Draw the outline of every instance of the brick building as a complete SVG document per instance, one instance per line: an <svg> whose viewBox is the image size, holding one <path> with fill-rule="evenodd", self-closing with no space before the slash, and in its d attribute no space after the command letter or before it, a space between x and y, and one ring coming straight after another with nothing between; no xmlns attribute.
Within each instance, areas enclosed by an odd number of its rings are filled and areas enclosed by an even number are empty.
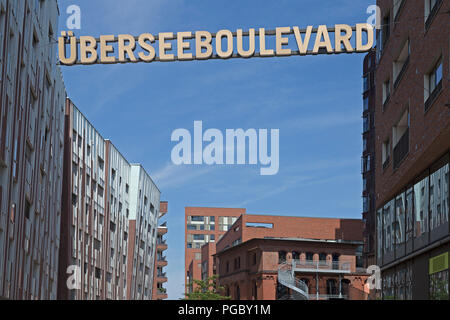
<svg viewBox="0 0 450 320"><path fill-rule="evenodd" d="M198 280L202 279L201 268L201 248L204 244L217 241L242 214L245 214L245 209L219 208L191 207L186 207L185 210L185 290L186 293L192 292L193 288L191 284L193 279Z"/></svg>
<svg viewBox="0 0 450 320"><path fill-rule="evenodd" d="M161 223L161 219L168 211L168 202L161 202L160 205L159 225L157 231L157 239L155 251L156 251L155 256L154 278L153 283L153 295L152 300L163 300L168 298L166 287L164 289L164 283L168 281L166 273L164 269L168 264L164 253L168 248L167 242L164 236L168 231L167 222Z"/></svg>
<svg viewBox="0 0 450 320"><path fill-rule="evenodd" d="M375 224L376 220L375 199L375 174L374 165L376 160L375 155L375 143L376 139L374 122L375 108L375 82L376 60L376 50L374 49L365 56L363 66L363 148L361 170L363 181L363 189L362 193L363 199L363 209L362 216L364 224L364 250L363 250L365 265L367 267L376 264L375 253Z"/></svg>
<svg viewBox="0 0 450 320"><path fill-rule="evenodd" d="M204 263L209 260L208 265L213 264L219 279L219 285L225 288L224 295L229 296L233 299L252 300L301 299L367 299L367 294L363 291L367 275L363 266L362 252L363 242L363 225L361 220L351 219L316 218L252 215L247 214L240 217L231 228L216 244L216 254L203 259ZM206 248L203 253L208 254Z"/></svg>
<svg viewBox="0 0 450 320"><path fill-rule="evenodd" d="M63 170L64 128L64 110L66 94L60 70L56 63L56 45L53 34L58 30L58 20L59 10L56 0L37 1L0 0L0 298L19 299L55 299L57 294L58 259L60 233L62 176Z"/></svg>
<svg viewBox="0 0 450 320"><path fill-rule="evenodd" d="M377 264L382 268L382 294L384 299L427 299L446 294L448 300L448 253L450 248L449 239L449 161L450 157L449 64L449 20L450 2L441 0L396 1L378 0L377 4L381 9L382 27L377 36L376 102L375 111L376 142L375 151L377 156L375 166L377 220L376 224L377 244Z"/></svg>

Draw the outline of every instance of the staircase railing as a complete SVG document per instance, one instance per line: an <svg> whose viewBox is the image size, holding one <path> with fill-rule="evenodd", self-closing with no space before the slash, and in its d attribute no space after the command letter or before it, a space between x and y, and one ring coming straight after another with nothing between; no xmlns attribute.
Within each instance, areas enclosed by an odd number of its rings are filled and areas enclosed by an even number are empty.
<svg viewBox="0 0 450 320"><path fill-rule="evenodd" d="M292 296L297 300L309 300L308 290L308 286L304 282L300 280L295 277L293 272L292 265L285 262L280 264L278 270L278 282L282 285L292 290Z"/></svg>

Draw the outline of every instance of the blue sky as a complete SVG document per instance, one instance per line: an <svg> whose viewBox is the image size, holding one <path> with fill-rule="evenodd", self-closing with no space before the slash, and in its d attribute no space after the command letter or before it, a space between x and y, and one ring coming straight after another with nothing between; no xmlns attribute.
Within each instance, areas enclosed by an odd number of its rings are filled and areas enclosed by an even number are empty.
<svg viewBox="0 0 450 320"><path fill-rule="evenodd" d="M238 59L161 63L62 67L68 95L101 133L113 142L129 161L142 163L162 191L162 199L169 201L168 228L168 291L170 300L181 298L184 291L184 206L245 207L248 213L326 217L361 218L361 188L360 162L362 146L362 62L365 54L353 54L261 59ZM363 0L295 0L259 1L163 0L138 0L118 1L110 0L82 1L60 0L60 29L65 29L67 6L78 3L82 13L82 25L75 35L132 34L207 30L213 33L221 29L233 30L264 27L269 30L283 26L332 25L339 23L352 25L367 21L366 8L375 1ZM258 166L175 166L171 164L171 151L175 144L170 141L172 131L178 128L186 128L192 132L194 120L202 120L204 129L264 128L280 129L280 170L276 176L260 176Z"/></svg>

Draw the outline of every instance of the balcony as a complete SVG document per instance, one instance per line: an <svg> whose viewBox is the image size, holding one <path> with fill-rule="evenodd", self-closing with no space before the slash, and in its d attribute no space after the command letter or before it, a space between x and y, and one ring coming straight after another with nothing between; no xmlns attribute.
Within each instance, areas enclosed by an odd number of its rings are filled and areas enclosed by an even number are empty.
<svg viewBox="0 0 450 320"><path fill-rule="evenodd" d="M425 26L426 30L428 30L431 24L439 9L443 1L441 0L437 0L435 4L431 10L430 13L426 19Z"/></svg>
<svg viewBox="0 0 450 320"><path fill-rule="evenodd" d="M158 273L157 276L157 281L158 283L162 283L167 282L168 278L167 280L167 276L165 272L161 272L163 273Z"/></svg>
<svg viewBox="0 0 450 320"><path fill-rule="evenodd" d="M309 298L309 300L336 300L340 299L343 300L347 300L348 298L348 296L347 295L331 294L318 294L320 295L315 294L311 294Z"/></svg>
<svg viewBox="0 0 450 320"><path fill-rule="evenodd" d="M292 260L292 267L295 272L310 272L333 273L351 273L351 262L343 261L330 261L296 260Z"/></svg>
<svg viewBox="0 0 450 320"><path fill-rule="evenodd" d="M165 226L159 226L157 229L157 234L159 235L163 235L167 233L168 232L168 228Z"/></svg>
<svg viewBox="0 0 450 320"><path fill-rule="evenodd" d="M167 291L165 288L157 288L156 292L157 298L158 299L166 299L168 298Z"/></svg>
<svg viewBox="0 0 450 320"><path fill-rule="evenodd" d="M164 251L168 249L168 246L165 240L161 241L157 241L157 251Z"/></svg>
<svg viewBox="0 0 450 320"><path fill-rule="evenodd" d="M425 112L432 106L435 101L442 90L442 79L437 85L426 101L425 104Z"/></svg>
<svg viewBox="0 0 450 320"><path fill-rule="evenodd" d="M409 128L408 128L398 142L393 151L393 161L394 169L397 169L400 165L403 159L405 158L409 151Z"/></svg>
<svg viewBox="0 0 450 320"><path fill-rule="evenodd" d="M403 65L394 83L394 88L396 89L398 86L405 73L408 66L409 65L410 57L408 56Z"/></svg>
<svg viewBox="0 0 450 320"><path fill-rule="evenodd" d="M389 165L390 161L390 156L388 156L385 161L384 161L382 165L384 171Z"/></svg>

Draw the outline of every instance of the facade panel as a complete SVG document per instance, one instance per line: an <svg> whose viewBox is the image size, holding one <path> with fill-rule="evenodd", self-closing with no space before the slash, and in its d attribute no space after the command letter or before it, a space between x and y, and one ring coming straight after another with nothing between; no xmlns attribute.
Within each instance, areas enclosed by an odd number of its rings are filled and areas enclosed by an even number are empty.
<svg viewBox="0 0 450 320"><path fill-rule="evenodd" d="M28 1L4 0L0 3L0 254L0 297L12 299L56 299L57 293L58 261L60 232L64 137L64 108L66 95L61 73L56 64L56 45L53 32L58 28L58 9L56 0L45 1Z"/></svg>

